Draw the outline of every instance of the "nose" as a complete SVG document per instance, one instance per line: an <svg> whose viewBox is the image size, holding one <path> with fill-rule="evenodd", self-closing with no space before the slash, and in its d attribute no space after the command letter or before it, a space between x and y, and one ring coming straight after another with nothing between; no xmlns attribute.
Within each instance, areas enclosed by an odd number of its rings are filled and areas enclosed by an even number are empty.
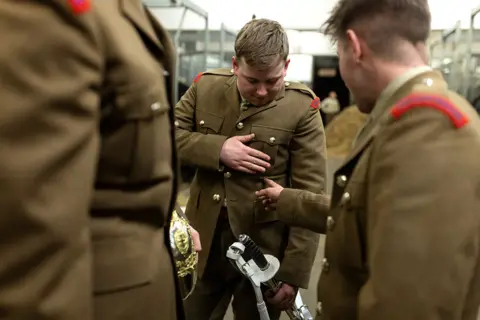
<svg viewBox="0 0 480 320"><path fill-rule="evenodd" d="M256 92L257 96L266 96L268 92L267 91L266 87L262 85L259 85Z"/></svg>

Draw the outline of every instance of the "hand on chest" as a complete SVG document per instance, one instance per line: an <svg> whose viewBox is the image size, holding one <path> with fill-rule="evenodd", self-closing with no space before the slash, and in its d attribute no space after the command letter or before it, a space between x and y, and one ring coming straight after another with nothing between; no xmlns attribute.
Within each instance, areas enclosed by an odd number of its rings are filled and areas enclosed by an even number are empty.
<svg viewBox="0 0 480 320"><path fill-rule="evenodd" d="M197 108L195 116L196 120L196 131L205 134L217 134L231 137L248 135L253 133L255 136L252 141L245 144L250 147L266 153L270 156L273 165L278 157L287 158L289 146L293 137L298 122L297 118L289 115L282 111L281 106L277 106L269 108L265 107L251 107L245 110L241 110L239 105L239 113L234 113L230 109L224 110L205 110Z"/></svg>

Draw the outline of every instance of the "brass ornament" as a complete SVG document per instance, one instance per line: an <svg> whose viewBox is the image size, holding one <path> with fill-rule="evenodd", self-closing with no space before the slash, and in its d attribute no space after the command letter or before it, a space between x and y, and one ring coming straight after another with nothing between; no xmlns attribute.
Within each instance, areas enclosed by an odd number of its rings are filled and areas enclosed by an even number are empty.
<svg viewBox="0 0 480 320"><path fill-rule="evenodd" d="M196 270L198 259L198 255L195 249L190 227L188 221L178 214L176 210L182 210L177 207L172 214L170 225L170 232L169 234L171 247L176 267L177 274L179 282L182 299L185 300L194 290L197 279L197 270Z"/></svg>

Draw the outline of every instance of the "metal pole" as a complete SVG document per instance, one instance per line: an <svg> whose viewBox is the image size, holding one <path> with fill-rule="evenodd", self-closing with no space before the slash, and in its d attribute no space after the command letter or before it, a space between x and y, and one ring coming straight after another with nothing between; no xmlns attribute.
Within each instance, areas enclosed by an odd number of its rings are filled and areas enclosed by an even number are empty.
<svg viewBox="0 0 480 320"><path fill-rule="evenodd" d="M468 31L466 44L467 46L466 58L466 62L464 68L464 73L466 76L465 80L464 93L464 97L469 99L474 97L470 97L471 88L473 75L474 71L471 68L473 51L474 31L474 24L476 15L480 12L480 6L472 11L470 18L470 25Z"/></svg>
<svg viewBox="0 0 480 320"><path fill-rule="evenodd" d="M209 36L209 20L208 13L205 17L205 22L204 47L204 70L207 70L208 64L208 54Z"/></svg>
<svg viewBox="0 0 480 320"><path fill-rule="evenodd" d="M177 56L175 68L175 72L173 80L174 88L174 96L175 102L179 100L179 94L178 81L180 70L181 59L181 55L180 40L181 33L186 15L188 9L185 7L183 10L179 25L174 37L174 42L177 54Z"/></svg>
<svg viewBox="0 0 480 320"><path fill-rule="evenodd" d="M223 65L223 61L225 53L224 45L226 38L226 34L225 36L226 30L226 28L224 24L222 22L220 32L219 52L219 67L220 69Z"/></svg>
<svg viewBox="0 0 480 320"><path fill-rule="evenodd" d="M460 20L456 22L454 27L450 29L443 32L441 40L442 42L442 65L448 53L452 56L448 58L451 60L449 73L445 75L446 80L449 86L453 90L458 90L458 84L456 80L457 71L456 65L458 64L457 51L457 44L460 35L461 37L461 31L460 27L462 22ZM453 35L454 39L452 45L451 52L447 53L448 49L447 42Z"/></svg>

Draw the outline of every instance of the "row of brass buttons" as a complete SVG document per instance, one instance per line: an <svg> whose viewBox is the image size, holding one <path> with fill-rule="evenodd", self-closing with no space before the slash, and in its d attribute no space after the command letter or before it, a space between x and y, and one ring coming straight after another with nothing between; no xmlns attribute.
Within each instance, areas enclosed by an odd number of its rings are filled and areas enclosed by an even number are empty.
<svg viewBox="0 0 480 320"><path fill-rule="evenodd" d="M346 185L348 180L346 176L345 175L341 175L336 178L336 183L340 188L344 188ZM341 198L339 205L342 206L346 205L350 200L351 196L348 192L344 192ZM327 273L329 272L330 268L330 264L327 258L325 256L322 260L322 272ZM328 231L332 231L333 230L335 225L335 221L333 217L332 216L328 216L326 222Z"/></svg>

